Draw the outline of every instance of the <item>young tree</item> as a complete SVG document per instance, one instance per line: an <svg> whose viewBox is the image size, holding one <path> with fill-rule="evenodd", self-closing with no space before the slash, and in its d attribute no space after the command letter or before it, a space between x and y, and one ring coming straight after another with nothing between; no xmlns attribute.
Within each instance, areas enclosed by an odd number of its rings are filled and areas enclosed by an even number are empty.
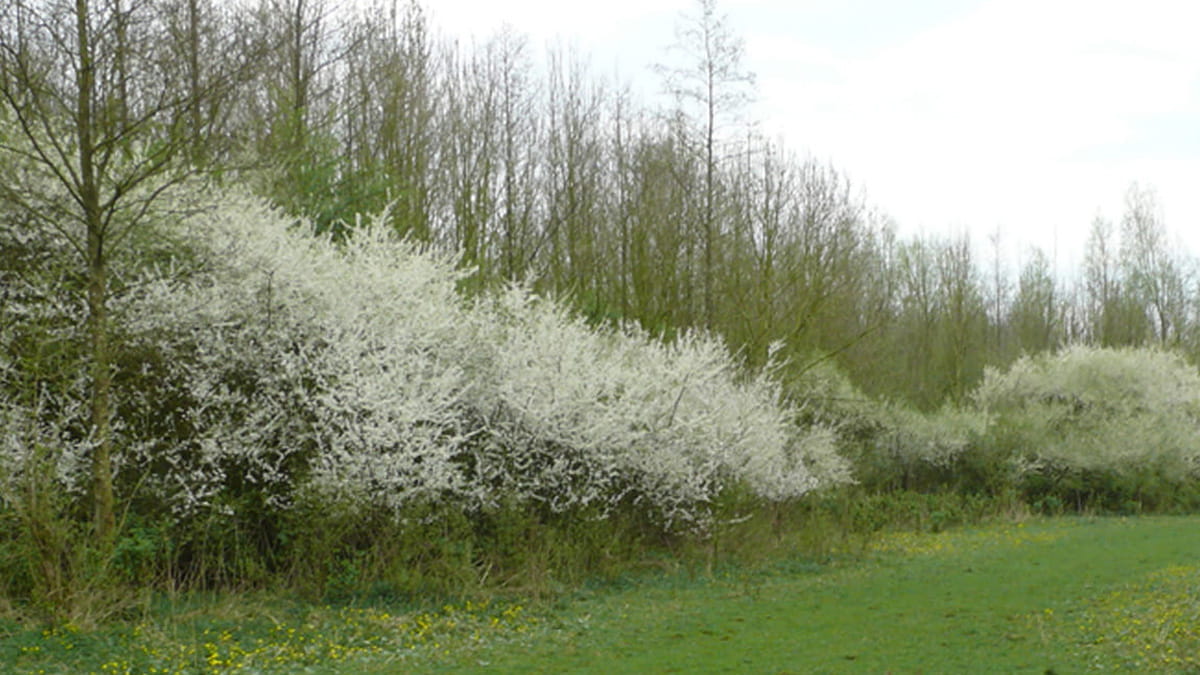
<svg viewBox="0 0 1200 675"><path fill-rule="evenodd" d="M986 328L986 314L969 236L965 234L947 240L940 248L937 263L940 296L942 345L938 351L945 366L946 385L945 394L956 402L962 401L983 373L982 346Z"/></svg>
<svg viewBox="0 0 1200 675"><path fill-rule="evenodd" d="M86 289L88 347L90 360L90 429L94 530L104 546L111 544L116 524L112 478L112 354L109 317L110 263L114 254L148 218L167 191L192 172L181 158L188 145L186 134L179 132L194 110L205 103L207 90L173 86L156 47L166 41L164 26L154 18L149 2L113 0L32 0L5 4L0 11L0 104L15 123L15 132L0 141L0 160L11 173L0 180L0 197L58 232L78 254Z"/></svg>
<svg viewBox="0 0 1200 675"><path fill-rule="evenodd" d="M941 401L943 393L937 382L939 373L931 366L935 352L939 313L939 284L937 272L938 242L930 238L919 237L902 243L898 246L896 267L898 304L897 319L890 336L895 346L899 370L893 377L885 378L894 390L874 389L876 393L905 396L922 407L933 408Z"/></svg>
<svg viewBox="0 0 1200 675"><path fill-rule="evenodd" d="M726 17L718 14L715 0L697 0L696 13L684 16L676 29L676 42L670 49L683 55L684 65L673 67L661 64L656 68L664 78L666 88L681 107L698 109L701 140L699 151L703 164L703 187L700 232L702 238L703 264L702 276L704 318L710 322L713 317L713 294L719 233L719 170L726 153L719 147L721 129L726 123L737 119L751 99L754 76L743 69L744 42L732 33Z"/></svg>
<svg viewBox="0 0 1200 675"><path fill-rule="evenodd" d="M1010 299L1010 284L1007 275L1003 253L1001 228L997 229L987 236L991 251L990 269L987 270L987 277L985 285L987 310L989 327L989 360L996 362L1008 362L1012 357L1006 328Z"/></svg>
<svg viewBox="0 0 1200 675"><path fill-rule="evenodd" d="M401 10L397 0L380 0L356 23L347 60L347 77L342 87L343 142L347 165L345 182L361 199L354 205L363 210L378 211L389 201L392 226L398 232L426 242L431 239L436 182L434 171L436 124L440 92L437 80L439 61L430 38L426 15L418 3L411 1Z"/></svg>
<svg viewBox="0 0 1200 675"><path fill-rule="evenodd" d="M530 261L526 259L534 247L535 200L533 194L535 187L536 156L541 146L535 103L537 82L529 75L533 69L531 60L527 54L527 39L505 29L490 42L485 50L498 97L498 164L502 177L502 206L493 236L495 243L494 259L501 278L515 280L523 277Z"/></svg>
<svg viewBox="0 0 1200 675"><path fill-rule="evenodd" d="M1048 256L1039 248L1034 248L1030 259L1021 270L1016 294L1009 319L1018 345L1023 353L1032 354L1055 349L1061 341L1063 330L1062 314L1056 286Z"/></svg>
<svg viewBox="0 0 1200 675"><path fill-rule="evenodd" d="M231 162L234 145L235 122L233 114L237 100L250 94L241 88L250 81L259 56L266 52L264 43L249 25L249 15L239 5L225 2L219 4L211 0L167 0L155 5L156 18L162 25L160 56L163 82L176 87L184 86L186 98L197 103L187 107L178 132L187 138L188 158L198 168Z"/></svg>
<svg viewBox="0 0 1200 675"><path fill-rule="evenodd" d="M1184 326L1187 301L1185 290L1188 284L1184 276L1182 263L1173 252L1167 240L1166 228L1153 193L1134 184L1126 194L1126 210L1122 222L1122 235L1120 255L1121 265L1131 295L1150 323L1152 332L1161 345L1177 343Z"/></svg>
<svg viewBox="0 0 1200 675"><path fill-rule="evenodd" d="M1083 283L1089 329L1093 343L1103 346L1113 346L1116 330L1112 324L1116 317L1116 306L1119 289L1119 272L1116 266L1116 248L1113 238L1111 222L1098 217L1092 223L1086 245L1084 258Z"/></svg>
<svg viewBox="0 0 1200 675"><path fill-rule="evenodd" d="M572 288L593 314L602 315L606 310L608 286L607 278L620 272L605 265L604 245L620 233L605 232L602 222L606 213L603 208L604 148L600 125L604 92L590 75L585 63L578 54L551 53L551 66L547 91L548 116L546 133L545 186L547 209L547 223L534 253L545 251L547 260L541 267L549 271L548 277L560 289Z"/></svg>
<svg viewBox="0 0 1200 675"><path fill-rule="evenodd" d="M257 32L266 49L256 83L262 93L244 101L247 128L257 143L258 160L268 168L261 191L292 214L312 218L318 230L336 229L339 221L352 217L343 206L340 181L344 171L336 136L337 95L349 46L344 16L334 0L261 0L257 10Z"/></svg>
<svg viewBox="0 0 1200 675"><path fill-rule="evenodd" d="M443 184L444 212L441 216L444 243L461 252L463 263L479 270L478 279L491 274L489 237L502 200L498 161L500 107L498 85L489 60L477 54L463 55L456 49L454 54L447 57L445 112L439 123L441 131L438 145L439 177Z"/></svg>
<svg viewBox="0 0 1200 675"><path fill-rule="evenodd" d="M648 132L638 138L633 153L635 184L629 212L629 273L631 288L631 315L653 331L666 334L694 324L696 318L691 301L691 245L686 224L693 213L689 192L695 186L696 166L692 156L680 147L675 136L662 137Z"/></svg>

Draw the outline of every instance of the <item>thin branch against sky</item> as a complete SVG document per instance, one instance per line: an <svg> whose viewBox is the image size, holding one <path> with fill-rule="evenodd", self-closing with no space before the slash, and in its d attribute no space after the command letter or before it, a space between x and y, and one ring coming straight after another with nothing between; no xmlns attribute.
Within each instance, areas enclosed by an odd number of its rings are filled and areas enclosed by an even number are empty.
<svg viewBox="0 0 1200 675"><path fill-rule="evenodd" d="M970 230L980 243L999 227L1013 246L1039 246L1070 263L1082 250L1090 224L1097 213L1119 218L1125 191L1133 181L1156 188L1171 232L1178 233L1193 252L1200 252L1200 191L1194 187L1200 174L1200 43L1190 28L1200 24L1200 7L1187 0L1149 0L1139 3L1074 0L925 0L900 4L870 0L794 2L790 0L726 0L717 4L746 42L746 67L758 75L756 115L766 133L783 139L789 147L832 161L867 189L869 197L906 231ZM568 43L590 53L598 72L618 71L651 96L657 87L647 65L658 60L672 40L674 21L694 4L688 0L614 0L604 3L564 3L547 0L440 0L430 6L434 25L452 36L487 35L506 23L530 36L532 44Z"/></svg>

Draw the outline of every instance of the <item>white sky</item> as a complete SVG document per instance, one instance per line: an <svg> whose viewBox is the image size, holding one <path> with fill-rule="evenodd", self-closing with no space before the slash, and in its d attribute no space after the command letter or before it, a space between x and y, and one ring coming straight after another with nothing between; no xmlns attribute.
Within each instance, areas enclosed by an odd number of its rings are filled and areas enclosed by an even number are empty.
<svg viewBox="0 0 1200 675"><path fill-rule="evenodd" d="M1119 222L1125 191L1134 180L1155 190L1168 228L1191 253L1200 251L1200 1L1180 0L718 0L718 9L746 43L745 67L758 75L756 116L769 136L783 139L789 148L828 160L866 190L869 201L894 217L902 233L970 231L978 247L999 227L1011 256L1037 244L1067 267L1078 261L1091 222L1098 214ZM652 93L658 84L646 66L662 58L680 12L695 10L694 0L426 0L435 28L449 35L486 37L507 23L537 46L563 42L580 46L598 73L614 70Z"/></svg>

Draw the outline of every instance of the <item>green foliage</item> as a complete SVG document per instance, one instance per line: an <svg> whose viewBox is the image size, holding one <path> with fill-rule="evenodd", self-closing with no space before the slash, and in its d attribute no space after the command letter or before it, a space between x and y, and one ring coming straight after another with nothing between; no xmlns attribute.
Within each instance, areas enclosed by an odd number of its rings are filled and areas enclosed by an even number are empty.
<svg viewBox="0 0 1200 675"><path fill-rule="evenodd" d="M556 513L514 500L469 516L454 504L412 503L398 514L387 509L371 512L322 500L304 501L289 512L279 538L289 565L283 572L289 584L313 597L336 601L389 598L449 597L497 590L529 596L553 595L590 579L603 578L628 568L647 553L660 533L635 509L605 515L593 509L577 509Z"/></svg>
<svg viewBox="0 0 1200 675"><path fill-rule="evenodd" d="M316 233L341 238L352 228L360 214L377 213L385 209L389 200L398 196L390 194L391 178L385 168L377 162L353 162L331 129L330 113L316 114L311 108L296 107L291 97L304 94L275 84L270 87L270 102L275 112L259 123L261 136L258 153L264 167L244 173L255 191L292 216L308 221ZM312 30L321 20L312 19L316 24L296 29ZM289 85L303 88L301 83L295 82Z"/></svg>
<svg viewBox="0 0 1200 675"><path fill-rule="evenodd" d="M147 580L122 574L136 565L140 571L150 571L154 565L138 564L138 542L123 539L122 563L132 566L122 568L96 540L87 524L87 514L80 512L80 498L60 490L56 475L61 457L55 448L38 445L18 476L3 476L9 488L17 487L19 494L9 493L0 508L0 596L5 602L14 601L36 616L91 625L107 622L119 616L139 598L140 594L124 585L129 580L143 585Z"/></svg>
<svg viewBox="0 0 1200 675"><path fill-rule="evenodd" d="M0 615L0 659L12 673L65 672L313 673L480 672L587 672L599 665L616 672L653 672L674 668L692 671L783 672L903 671L974 672L984 667L1007 672L1113 670L1144 672L1191 672L1197 666L1196 559L1200 552L1196 518L1005 520L981 527L939 532L881 532L859 557L814 557L794 552L755 564L725 565L700 576L688 567L661 565L649 571L540 602L456 597L423 602L377 597L361 604L319 604L282 594L245 593L228 597L173 596L147 606L127 623L92 628L69 622L42 624Z"/></svg>
<svg viewBox="0 0 1200 675"><path fill-rule="evenodd" d="M937 532L951 528L972 525L1003 517L1020 516L1024 511L1023 506L1011 498L953 492L920 492L899 490L885 493L865 490L860 486L831 492L812 501L808 506L811 510L833 516L842 530L862 536L873 536L881 532L898 531Z"/></svg>
<svg viewBox="0 0 1200 675"><path fill-rule="evenodd" d="M135 585L142 583L160 573L165 568L171 557L174 544L170 537L170 532L165 524L155 525L134 525L126 524L118 536L114 547L112 565L114 574L124 583Z"/></svg>
<svg viewBox="0 0 1200 675"><path fill-rule="evenodd" d="M873 400L865 395L829 360L821 360L790 376L785 373L789 394L800 406L799 424L825 424L837 431L840 454L853 462L855 480L865 488L878 491L968 489L977 488L972 475L979 470L971 464L978 461L974 451L976 440L985 432L988 423L985 415L975 410L947 405L935 412L921 412L904 403Z"/></svg>

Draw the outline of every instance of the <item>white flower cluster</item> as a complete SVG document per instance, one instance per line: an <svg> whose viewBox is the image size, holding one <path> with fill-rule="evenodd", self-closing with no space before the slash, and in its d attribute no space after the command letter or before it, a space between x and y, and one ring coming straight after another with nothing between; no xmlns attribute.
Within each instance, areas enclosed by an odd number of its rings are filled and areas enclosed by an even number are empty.
<svg viewBox="0 0 1200 675"><path fill-rule="evenodd" d="M38 396L33 405L20 405L0 392L0 502L11 505L24 499L33 491L44 489L46 480L52 482L68 494L81 495L88 484L88 461L91 445L86 438L80 440L70 427L72 422L84 418L87 412L80 397L55 397L52 402L47 395Z"/></svg>
<svg viewBox="0 0 1200 675"><path fill-rule="evenodd" d="M988 424L986 415L974 409L949 406L932 413L924 413L902 405L886 404L879 407L879 415L885 424L875 441L875 450L895 461L939 467L951 466L969 449L972 441L986 432Z"/></svg>
<svg viewBox="0 0 1200 675"><path fill-rule="evenodd" d="M0 287L0 503L11 502L19 495L36 487L36 480L52 480L69 493L80 494L87 484L87 457L91 446L85 435L87 413L84 369L73 350L86 319L86 307L81 297L63 292L62 286L71 272L64 264L72 253L59 237L26 221L9 203L0 205Z"/></svg>
<svg viewBox="0 0 1200 675"><path fill-rule="evenodd" d="M696 523L719 490L736 482L769 499L789 498L850 477L828 429L798 429L769 377L742 378L722 344L710 337L691 334L667 345L634 328L592 329L557 304L516 287L467 305L455 290L463 276L451 258L400 241L375 224L360 223L349 240L337 243L304 235L277 214L248 198L229 197L222 207L184 221L170 237L188 241L187 269L167 269L125 299L121 312L127 326L165 357L171 412L183 434L173 445L144 443L140 463L159 467L147 483L182 511L211 504L219 491L254 485L276 506L285 506L297 488L345 501L399 508L414 499L449 500L471 509L508 500L537 500L556 510L588 505L606 509L626 500L647 507L667 524Z"/></svg>
<svg viewBox="0 0 1200 675"><path fill-rule="evenodd" d="M1058 354L1046 354L1019 359L1006 374L989 370L976 395L977 404L996 418L992 428L1004 447L1022 448L1019 468L1028 472L1051 466L1088 471L1125 472L1152 468L1175 480L1186 480L1200 474L1200 373L1177 354L1150 349L1108 349L1074 346Z"/></svg>
<svg viewBox="0 0 1200 675"><path fill-rule="evenodd" d="M522 288L512 288L481 309L490 330L481 342L494 344L491 366L475 405L487 413L489 434L504 451L501 458L514 469L506 477L530 495L546 494L556 506L626 494L650 501L670 519L688 520L692 506L707 502L729 483L739 481L764 498L781 499L801 495L823 484L848 479L848 468L833 452L833 433L824 429L799 430L790 423L792 412L779 404L779 387L764 375L741 383L728 353L718 341L700 334L686 334L668 345L634 327L595 329L569 314L560 304L534 297Z"/></svg>

